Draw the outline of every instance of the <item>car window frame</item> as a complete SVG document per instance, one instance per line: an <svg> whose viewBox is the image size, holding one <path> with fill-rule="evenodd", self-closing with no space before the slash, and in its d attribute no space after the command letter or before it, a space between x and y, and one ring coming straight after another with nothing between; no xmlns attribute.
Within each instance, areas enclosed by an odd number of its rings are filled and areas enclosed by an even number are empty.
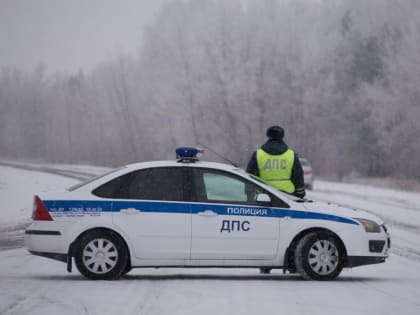
<svg viewBox="0 0 420 315"><path fill-rule="evenodd" d="M260 192L270 196L271 201L268 207L286 208L290 208L289 204L273 194L257 183L250 180L246 177L225 170L217 169L202 167L192 168L190 173L191 191L191 202L196 202L216 204L230 204L250 206L262 206L263 204L258 202L252 203L246 201L242 202L227 200L200 200L197 195L196 184L196 178L194 174L195 170L205 171L209 171L229 176L237 179L243 182L248 183L259 188L263 192Z"/></svg>
<svg viewBox="0 0 420 315"><path fill-rule="evenodd" d="M113 178L106 182L92 189L91 193L97 197L101 198L117 200L136 200L153 201L172 202L170 201L177 202L188 202L190 198L191 193L189 187L191 186L188 182L188 171L185 167L179 166L156 166L154 167L150 167L132 170L128 172L117 177ZM180 178L182 190L182 200L166 199L156 199L132 198L129 196L122 197L108 196L104 196L97 193L97 189L98 190L106 185L110 184L111 182L123 177L132 177L128 180L133 181L136 176L136 173L156 170L157 169L177 169L181 170L181 178ZM133 183L130 181L130 185Z"/></svg>

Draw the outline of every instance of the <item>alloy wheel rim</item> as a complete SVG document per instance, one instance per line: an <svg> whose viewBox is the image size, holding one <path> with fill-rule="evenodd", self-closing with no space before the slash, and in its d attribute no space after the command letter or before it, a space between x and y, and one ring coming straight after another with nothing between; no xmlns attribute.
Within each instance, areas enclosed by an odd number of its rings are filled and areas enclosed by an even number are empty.
<svg viewBox="0 0 420 315"><path fill-rule="evenodd" d="M339 255L338 250L334 243L328 240L318 240L309 248L308 259L309 265L313 271L320 275L327 275L333 272L336 268L339 262Z"/></svg>
<svg viewBox="0 0 420 315"><path fill-rule="evenodd" d="M96 239L91 241L84 247L83 254L83 262L87 269L91 272L97 274L103 274L108 272L114 268L117 263L118 259L118 252L116 247L113 243L108 240L104 239Z"/></svg>

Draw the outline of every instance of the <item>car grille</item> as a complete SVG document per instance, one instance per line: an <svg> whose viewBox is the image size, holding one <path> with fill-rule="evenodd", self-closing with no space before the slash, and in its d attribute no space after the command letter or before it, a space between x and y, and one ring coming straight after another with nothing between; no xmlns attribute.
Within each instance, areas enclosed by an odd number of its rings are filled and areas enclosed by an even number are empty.
<svg viewBox="0 0 420 315"><path fill-rule="evenodd" d="M369 251L371 252L378 253L382 252L385 245L385 241L380 240L380 241L371 240L370 242L369 240Z"/></svg>

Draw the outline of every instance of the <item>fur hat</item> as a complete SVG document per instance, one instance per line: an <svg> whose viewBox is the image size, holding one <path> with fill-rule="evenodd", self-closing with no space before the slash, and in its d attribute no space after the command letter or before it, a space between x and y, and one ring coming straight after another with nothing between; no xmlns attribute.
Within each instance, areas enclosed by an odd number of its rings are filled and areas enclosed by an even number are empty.
<svg viewBox="0 0 420 315"><path fill-rule="evenodd" d="M276 126L272 126L268 128L266 132L266 136L270 139L277 140L282 140L284 137L285 132L283 128L277 125Z"/></svg>

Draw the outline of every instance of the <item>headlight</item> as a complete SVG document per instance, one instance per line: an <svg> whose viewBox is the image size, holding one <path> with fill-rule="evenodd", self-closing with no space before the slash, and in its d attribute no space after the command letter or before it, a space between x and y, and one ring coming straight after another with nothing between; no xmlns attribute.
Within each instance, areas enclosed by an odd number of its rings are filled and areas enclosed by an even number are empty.
<svg viewBox="0 0 420 315"><path fill-rule="evenodd" d="M356 220L363 226L366 232L373 233L379 233L380 231L380 226L375 222L370 220L358 218L353 218Z"/></svg>

